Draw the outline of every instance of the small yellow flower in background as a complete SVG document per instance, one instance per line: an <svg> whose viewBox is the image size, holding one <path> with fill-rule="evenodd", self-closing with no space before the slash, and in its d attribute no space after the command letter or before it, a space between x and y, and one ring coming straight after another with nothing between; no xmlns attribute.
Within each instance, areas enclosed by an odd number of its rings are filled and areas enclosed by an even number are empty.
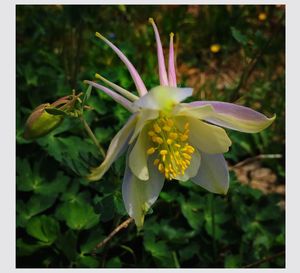
<svg viewBox="0 0 300 273"><path fill-rule="evenodd" d="M258 16L258 19L261 21L265 21L267 18L267 14L264 12L260 12Z"/></svg>
<svg viewBox="0 0 300 273"><path fill-rule="evenodd" d="M221 49L221 48L220 44L212 44L210 47L210 51L213 53L218 53Z"/></svg>
<svg viewBox="0 0 300 273"><path fill-rule="evenodd" d="M275 117L269 118L247 107L225 102L213 101L196 101L188 103L183 103L184 100L192 95L192 88L177 87L173 41L174 33L170 34L168 69L167 73L162 46L158 30L152 18L148 19L153 27L157 45L158 65L160 85L148 90L135 68L123 53L100 33L95 35L112 48L128 68L137 89L139 96L137 96L97 74L96 78L101 80L112 89L92 81L85 81L90 85L106 93L132 113L128 121L112 140L107 152L106 157L100 166L92 169L90 174L87 178L92 181L100 180L116 159L127 150L125 173L122 186L122 194L125 207L128 213L135 221L138 228L143 227L144 217L149 209L157 199L163 187L165 179L169 181L174 180L186 181L190 179L194 183L213 193L226 194L229 187L229 172L223 154L229 150L231 141L223 127L248 133L254 133L262 131L274 121ZM221 49L220 45L216 44L211 47L211 51L215 53Z"/></svg>

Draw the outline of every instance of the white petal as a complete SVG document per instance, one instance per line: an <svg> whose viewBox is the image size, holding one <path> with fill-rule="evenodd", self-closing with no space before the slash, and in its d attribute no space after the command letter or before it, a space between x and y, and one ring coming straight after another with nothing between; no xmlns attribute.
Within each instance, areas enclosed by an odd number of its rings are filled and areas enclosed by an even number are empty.
<svg viewBox="0 0 300 273"><path fill-rule="evenodd" d="M149 175L147 163L148 157L147 153L147 149L148 149L150 144L150 140L147 134L149 128L147 127L150 127L146 125L142 130L138 137L137 141L136 142L133 146L132 150L129 154L129 166L134 175L138 178L142 180L147 180L149 179Z"/></svg>
<svg viewBox="0 0 300 273"><path fill-rule="evenodd" d="M189 124L190 132L189 137L189 141L192 145L196 147L201 151L211 154L224 153L228 151L231 144L231 141L227 135L224 129L213 125L208 124L200 120L190 117L176 117L176 121L179 127L179 128L183 128L184 125L187 121Z"/></svg>
<svg viewBox="0 0 300 273"><path fill-rule="evenodd" d="M209 191L214 193L225 194L227 193L229 186L229 175L228 171L227 164L222 154L209 154L201 153L201 164L198 172L196 176L190 179L196 184L199 185Z"/></svg>
<svg viewBox="0 0 300 273"><path fill-rule="evenodd" d="M162 174L156 169L154 165L150 163L149 168L150 172L150 176L149 180L145 181L139 180L131 171L129 167L128 160L128 155L125 173L122 186L122 195L126 210L131 217L134 218L136 224L139 229L143 226L144 221L144 217L151 206L157 199L163 187L164 182L164 178ZM131 151L129 149L128 153Z"/></svg>
<svg viewBox="0 0 300 273"><path fill-rule="evenodd" d="M143 109L139 111L137 123L133 134L129 142L131 144L133 141L135 139L142 129L147 123L150 120L156 119L159 115L159 113L157 110L147 109Z"/></svg>
<svg viewBox="0 0 300 273"><path fill-rule="evenodd" d="M191 96L193 91L191 88L180 88L164 86L157 86L149 91L149 92L138 100L133 103L136 107L154 109L161 110L165 110L163 109L169 110L175 105L187 98Z"/></svg>
<svg viewBox="0 0 300 273"><path fill-rule="evenodd" d="M123 127L116 135L112 140L109 146L108 151L104 160L100 166L92 169L90 174L87 177L88 180L95 181L101 179L102 177L109 168L114 161L120 156L122 152L124 152L128 144L130 138L133 132L137 119L137 115L135 114L130 117L130 118L127 122Z"/></svg>

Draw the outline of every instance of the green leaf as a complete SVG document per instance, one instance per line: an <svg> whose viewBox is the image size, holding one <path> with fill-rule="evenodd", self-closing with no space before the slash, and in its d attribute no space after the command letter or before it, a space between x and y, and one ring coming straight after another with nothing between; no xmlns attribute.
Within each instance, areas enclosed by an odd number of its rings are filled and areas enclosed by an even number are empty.
<svg viewBox="0 0 300 273"><path fill-rule="evenodd" d="M89 256L80 255L77 259L76 262L76 266L82 268L80 267L89 268L95 268L99 267L99 260L97 258Z"/></svg>
<svg viewBox="0 0 300 273"><path fill-rule="evenodd" d="M181 206L181 210L184 216L188 222L191 227L196 230L199 230L202 226L204 221L203 216L203 212L196 206L192 203L186 202L188 203L183 203Z"/></svg>
<svg viewBox="0 0 300 273"><path fill-rule="evenodd" d="M229 255L225 257L224 267L227 268L239 268L241 266L241 262L240 257L239 255Z"/></svg>
<svg viewBox="0 0 300 273"><path fill-rule="evenodd" d="M95 225L99 222L99 215L95 213L93 207L85 203L81 202L67 202L63 204L57 209L57 215L60 219L65 221L68 226L72 229L77 230L89 229Z"/></svg>
<svg viewBox="0 0 300 273"><path fill-rule="evenodd" d="M38 194L56 197L59 193L64 192L69 181L69 177L65 176L62 172L58 172L54 180L50 182L45 177L41 176L40 172L41 162L35 162L32 169L27 159L21 159L17 158L17 186L18 190L23 191L33 191Z"/></svg>
<svg viewBox="0 0 300 273"><path fill-rule="evenodd" d="M111 259L106 263L106 267L109 268L120 268L122 267L122 263L119 257L115 257Z"/></svg>
<svg viewBox="0 0 300 273"><path fill-rule="evenodd" d="M38 250L44 247L45 247L45 245L35 244L29 244L23 241L23 239L18 239L16 243L17 250L16 252L17 256L28 256L32 254Z"/></svg>
<svg viewBox="0 0 300 273"><path fill-rule="evenodd" d="M73 170L77 175L84 176L88 174L92 163L96 165L99 163L96 159L100 157L98 149L96 149L94 144L87 140L84 140L76 136L64 137L57 137L53 135L49 135L49 136L42 139L38 140L38 143L52 156L59 162Z"/></svg>
<svg viewBox="0 0 300 273"><path fill-rule="evenodd" d="M86 103L90 96L91 95L92 87L93 86L89 85L84 95L82 102L82 108L85 104L86 106Z"/></svg>
<svg viewBox="0 0 300 273"><path fill-rule="evenodd" d="M240 32L239 30L234 27L231 27L231 31L232 35L236 41L237 41L243 45L244 46L246 45L248 41L248 37Z"/></svg>
<svg viewBox="0 0 300 273"><path fill-rule="evenodd" d="M33 195L26 204L22 201L18 200L17 203L17 214L18 212L17 219L17 225L25 228L26 222L34 216L42 212L51 207L54 203L56 198L52 196Z"/></svg>
<svg viewBox="0 0 300 273"><path fill-rule="evenodd" d="M77 245L77 236L74 232L73 230L69 230L64 234L60 234L57 239L55 243L55 244L59 250L61 250L64 255L71 261L75 261L78 256L77 249L76 251Z"/></svg>
<svg viewBox="0 0 300 273"><path fill-rule="evenodd" d="M147 251L151 253L151 254L158 266L169 267L175 267L174 261L169 248L168 247L166 242L161 240L155 240L155 238L154 234L150 233L146 233L144 236L144 246Z"/></svg>
<svg viewBox="0 0 300 273"><path fill-rule="evenodd" d="M37 239L49 245L51 245L56 239L58 235L59 231L59 224L54 218L44 215L40 215L42 216L37 216L30 219L28 222L26 226L26 230L28 234Z"/></svg>
<svg viewBox="0 0 300 273"><path fill-rule="evenodd" d="M86 241L81 244L80 247L81 254L86 254L90 253L94 250L96 245L103 240L106 236L107 235L104 235L102 230L97 226L95 228L90 231L89 230L89 235Z"/></svg>

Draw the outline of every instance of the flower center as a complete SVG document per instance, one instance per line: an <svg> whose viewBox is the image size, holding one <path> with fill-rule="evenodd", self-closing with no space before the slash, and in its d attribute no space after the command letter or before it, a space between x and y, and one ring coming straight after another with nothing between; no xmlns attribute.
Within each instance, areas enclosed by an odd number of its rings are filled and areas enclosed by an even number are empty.
<svg viewBox="0 0 300 273"><path fill-rule="evenodd" d="M147 150L147 154L150 155L156 153L158 157L153 162L160 172L163 173L168 180L174 179L180 175L184 175L185 171L188 167L190 163L194 149L188 142L189 136L189 123L185 123L184 128L181 132L176 126L173 118L171 118L164 116L160 116L157 120L153 122L152 127L148 132L148 135L151 140L152 146Z"/></svg>

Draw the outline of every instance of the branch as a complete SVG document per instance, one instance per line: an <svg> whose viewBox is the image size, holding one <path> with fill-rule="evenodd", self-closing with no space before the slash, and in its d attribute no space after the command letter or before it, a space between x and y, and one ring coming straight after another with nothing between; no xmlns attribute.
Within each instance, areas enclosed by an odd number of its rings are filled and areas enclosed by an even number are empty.
<svg viewBox="0 0 300 273"><path fill-rule="evenodd" d="M127 228L130 223L133 222L134 219L133 218L129 218L126 220L118 226L102 241L97 244L93 250L92 254L95 255L97 250L107 244L109 240L111 240L113 236L115 236L121 229L126 228Z"/></svg>
<svg viewBox="0 0 300 273"><path fill-rule="evenodd" d="M248 158L234 165L229 167L230 170L237 169L245 165L257 160L264 159L275 159L282 158L282 155L280 154L261 154L256 156Z"/></svg>
<svg viewBox="0 0 300 273"><path fill-rule="evenodd" d="M243 266L243 268L251 268L261 264L262 263L270 261L278 257L285 255L285 251L281 251L281 252L275 254L271 256L265 258L253 263Z"/></svg>

